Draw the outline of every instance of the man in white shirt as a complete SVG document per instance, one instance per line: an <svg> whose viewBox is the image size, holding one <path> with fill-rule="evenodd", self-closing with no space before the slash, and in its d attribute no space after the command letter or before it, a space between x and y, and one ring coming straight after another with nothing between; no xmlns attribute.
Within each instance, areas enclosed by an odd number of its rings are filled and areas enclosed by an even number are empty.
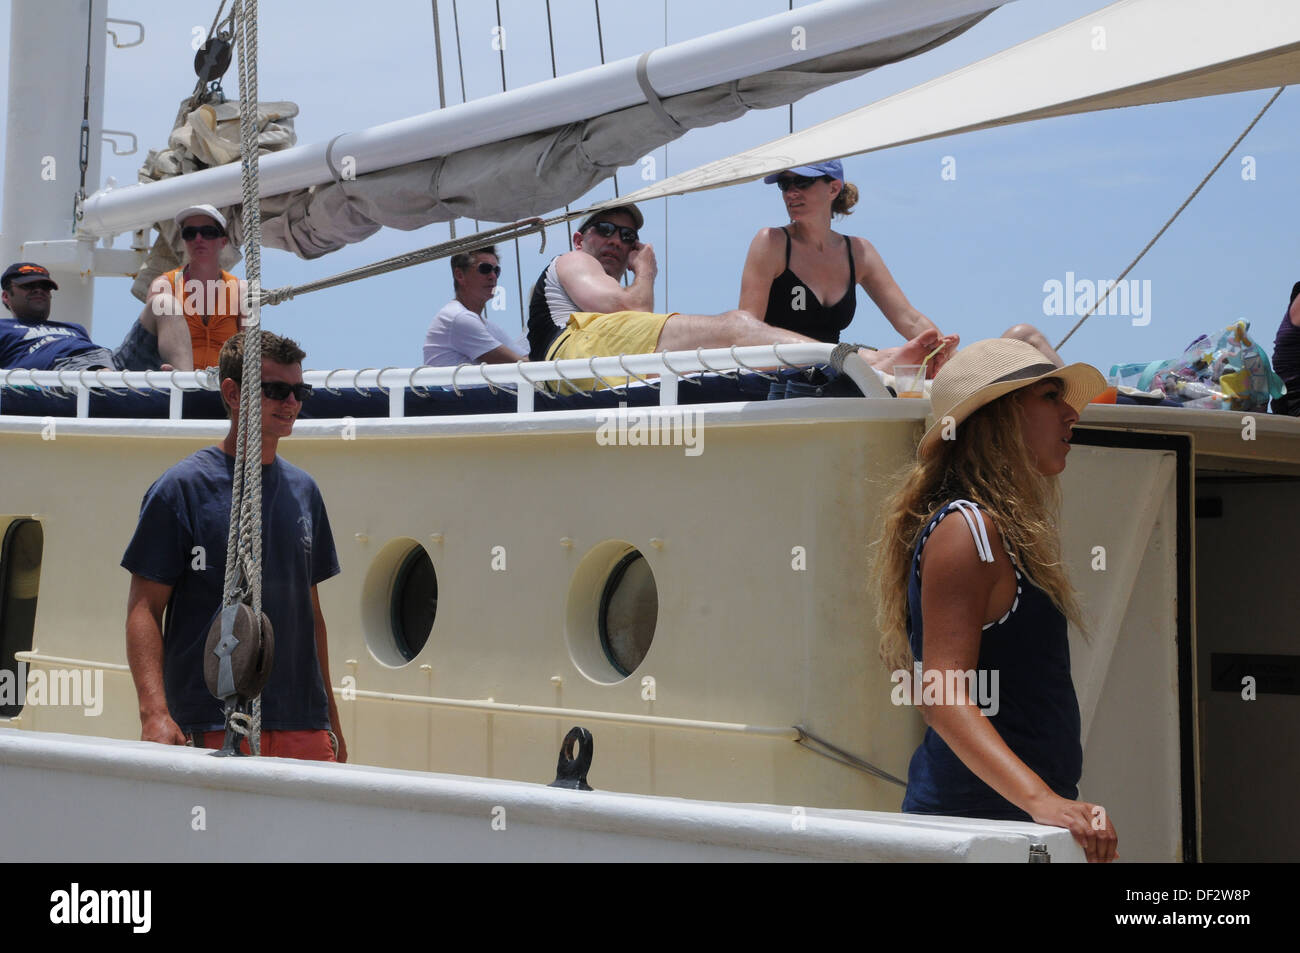
<svg viewBox="0 0 1300 953"><path fill-rule="evenodd" d="M493 295L501 268L493 245L471 252L457 254L450 259L456 297L439 311L427 332L423 350L424 365L451 366L464 363L512 363L528 359L515 350L515 342L507 333L487 321L481 314L487 302Z"/></svg>

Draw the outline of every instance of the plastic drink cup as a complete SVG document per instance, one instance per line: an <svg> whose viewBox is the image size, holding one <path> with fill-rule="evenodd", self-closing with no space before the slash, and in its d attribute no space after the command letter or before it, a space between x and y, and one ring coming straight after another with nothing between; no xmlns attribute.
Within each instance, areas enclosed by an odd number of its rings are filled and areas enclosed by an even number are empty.
<svg viewBox="0 0 1300 953"><path fill-rule="evenodd" d="M925 365L918 364L914 365L894 364L895 388L899 398L924 398L924 383L926 371Z"/></svg>

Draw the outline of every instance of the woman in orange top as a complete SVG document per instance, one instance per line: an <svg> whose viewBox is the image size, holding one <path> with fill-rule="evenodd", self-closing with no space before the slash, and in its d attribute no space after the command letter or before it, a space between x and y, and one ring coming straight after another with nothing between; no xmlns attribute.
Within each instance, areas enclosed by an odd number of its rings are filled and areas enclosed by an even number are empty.
<svg viewBox="0 0 1300 953"><path fill-rule="evenodd" d="M219 256L226 243L226 221L219 211L210 205L200 205L183 209L176 217L186 248L187 265L160 276L151 285L138 325L155 338L159 362L178 370L189 370L217 365L220 347L240 329L241 283L236 277L220 268Z"/></svg>

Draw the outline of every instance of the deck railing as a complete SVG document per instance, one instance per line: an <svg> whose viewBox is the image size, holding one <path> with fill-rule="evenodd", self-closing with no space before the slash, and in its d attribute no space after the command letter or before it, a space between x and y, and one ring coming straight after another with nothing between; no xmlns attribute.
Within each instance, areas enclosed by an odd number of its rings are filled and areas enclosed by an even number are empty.
<svg viewBox="0 0 1300 953"><path fill-rule="evenodd" d="M303 381L325 390L377 388L388 395L390 419L405 415L405 394L440 387L459 393L461 389L485 386L517 395L516 413L530 414L540 406L535 396L553 394L552 386L579 381L598 381L616 391L626 386L648 386L659 390L659 406L677 406L679 381L698 372L732 376L740 372L770 373L772 369L799 368L827 364L835 345L813 343L720 348L509 364L462 364L454 367L376 368L305 371ZM182 420L182 399L185 391L218 390L215 370L126 372L102 370L39 371L12 369L0 371L0 407L7 388L25 387L72 392L77 402L76 417L88 418L92 392L165 391L170 394L169 420ZM856 354L847 356L843 370L867 397L889 397L877 374Z"/></svg>

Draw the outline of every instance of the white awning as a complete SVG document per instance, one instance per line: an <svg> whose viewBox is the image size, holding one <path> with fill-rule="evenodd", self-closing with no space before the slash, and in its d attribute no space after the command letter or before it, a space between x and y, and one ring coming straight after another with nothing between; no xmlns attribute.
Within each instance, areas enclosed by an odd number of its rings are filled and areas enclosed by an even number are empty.
<svg viewBox="0 0 1300 953"><path fill-rule="evenodd" d="M639 201L742 182L788 168L996 126L1105 109L1187 99L1284 85L1300 80L1300 3L1295 0L1122 0L1060 28L917 87L731 157L699 167L623 197L620 202Z"/></svg>

